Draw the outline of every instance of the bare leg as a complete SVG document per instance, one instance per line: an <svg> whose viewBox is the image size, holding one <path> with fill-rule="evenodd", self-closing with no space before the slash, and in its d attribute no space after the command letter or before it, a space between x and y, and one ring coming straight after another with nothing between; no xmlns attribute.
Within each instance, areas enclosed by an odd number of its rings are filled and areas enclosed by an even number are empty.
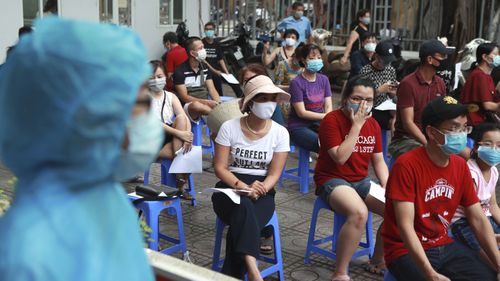
<svg viewBox="0 0 500 281"><path fill-rule="evenodd" d="M347 275L347 269L352 256L357 248L366 224L368 212L366 205L356 192L355 190L347 186L338 186L330 193L329 204L333 207L334 211L347 217L347 219L340 231L337 242L337 258L336 260L337 264L333 278Z"/></svg>
<svg viewBox="0 0 500 281"><path fill-rule="evenodd" d="M372 264L379 267L381 269L385 269L384 259L383 252L383 241L380 236L382 225L381 224L377 232L375 245L374 250L374 254L371 260ZM385 204L374 197L370 195L368 195L365 201L367 206L370 211L383 217L384 215L384 210Z"/></svg>
<svg viewBox="0 0 500 281"><path fill-rule="evenodd" d="M260 272L257 266L256 259L255 257L249 255L245 255L244 258L246 267L248 274L248 279L251 281L263 281L262 276L261 278Z"/></svg>
<svg viewBox="0 0 500 281"><path fill-rule="evenodd" d="M211 111L211 107L197 101L193 101L189 106L188 108L189 114L193 120L199 119L198 118L202 115L208 115Z"/></svg>

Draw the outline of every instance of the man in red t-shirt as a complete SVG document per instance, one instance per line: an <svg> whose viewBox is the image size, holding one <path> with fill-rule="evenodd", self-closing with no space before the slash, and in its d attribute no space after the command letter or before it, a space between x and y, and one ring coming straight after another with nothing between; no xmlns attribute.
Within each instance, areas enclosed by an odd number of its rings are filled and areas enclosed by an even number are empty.
<svg viewBox="0 0 500 281"><path fill-rule="evenodd" d="M476 194L467 164L461 157L454 155L465 149L467 133L472 129L466 126L468 108L449 96L440 97L429 103L422 112L422 125L427 141L427 145L413 150L399 157L391 171L386 190L386 201L382 234L384 245L385 260L391 273L399 280L497 280L497 273L481 262L479 255L463 245L455 242L448 235L448 227L459 204L464 207L469 222L480 244L497 270L500 269L500 256L491 226L483 213Z"/></svg>
<svg viewBox="0 0 500 281"><path fill-rule="evenodd" d="M167 52L164 56L164 62L167 73L167 91L174 91L173 81L172 77L175 70L178 66L185 62L188 58L187 52L183 47L178 44L177 36L175 32L166 32L163 37L163 42L164 46L167 50Z"/></svg>
<svg viewBox="0 0 500 281"><path fill-rule="evenodd" d="M446 95L446 87L444 81L435 72L445 65L442 62L446 59L448 55L453 53L454 49L447 48L438 40L433 39L423 42L419 50L420 64L417 70L403 79L399 85L397 92L397 105L395 129L395 134L389 146L389 151L394 160L403 153L426 144L427 140L422 132L422 128L420 123L421 113L424 108L429 102L437 97Z"/></svg>

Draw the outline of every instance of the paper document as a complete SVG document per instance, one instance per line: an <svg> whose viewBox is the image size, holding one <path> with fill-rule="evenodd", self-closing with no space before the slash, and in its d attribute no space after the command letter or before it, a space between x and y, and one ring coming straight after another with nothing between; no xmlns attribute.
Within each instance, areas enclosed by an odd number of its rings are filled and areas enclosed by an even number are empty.
<svg viewBox="0 0 500 281"><path fill-rule="evenodd" d="M396 105L391 99L387 99L382 103L378 106L374 108L381 111L386 111L390 110L391 111L395 111L396 109Z"/></svg>
<svg viewBox="0 0 500 281"><path fill-rule="evenodd" d="M202 151L201 146L192 146L192 149L187 153L181 152L177 154L172 163L168 172L173 174L182 173L202 173Z"/></svg>
<svg viewBox="0 0 500 281"><path fill-rule="evenodd" d="M239 84L239 81L233 76L235 75L229 74L221 73L221 75L227 83L234 84Z"/></svg>
<svg viewBox="0 0 500 281"><path fill-rule="evenodd" d="M236 193L234 189L226 188L208 188L202 191L206 193L221 192L225 194L236 204L240 204L240 199L241 201L240 195L237 193Z"/></svg>
<svg viewBox="0 0 500 281"><path fill-rule="evenodd" d="M372 181L371 182L371 186L369 192L369 194L378 200L384 203L385 203L385 188L382 187L378 184Z"/></svg>

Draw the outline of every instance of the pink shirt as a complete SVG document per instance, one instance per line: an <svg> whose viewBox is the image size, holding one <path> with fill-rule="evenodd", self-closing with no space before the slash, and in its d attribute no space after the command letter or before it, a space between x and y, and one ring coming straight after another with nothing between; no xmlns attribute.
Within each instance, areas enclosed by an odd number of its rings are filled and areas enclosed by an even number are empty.
<svg viewBox="0 0 500 281"><path fill-rule="evenodd" d="M496 167L491 167L491 174L490 181L486 182L480 169L474 159L470 159L467 163L469 167L476 191L478 197L483 211L486 216L491 216L490 207L490 200L493 193L494 192L499 175ZM452 220L453 222L461 218L464 218L465 216L464 210L462 206L458 207Z"/></svg>

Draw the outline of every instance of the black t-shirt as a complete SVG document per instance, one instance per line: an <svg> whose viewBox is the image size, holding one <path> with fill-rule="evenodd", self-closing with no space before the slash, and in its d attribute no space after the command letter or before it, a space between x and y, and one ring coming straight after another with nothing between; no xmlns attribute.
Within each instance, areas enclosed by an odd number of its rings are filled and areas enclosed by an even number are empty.
<svg viewBox="0 0 500 281"><path fill-rule="evenodd" d="M189 88L198 87L202 87L200 78L201 68L195 73L189 64L189 59L183 63L176 68L173 75L173 79L174 85L183 85L183 84L187 87L189 92ZM212 74L209 70L207 65L203 65L203 69L206 80L212 79Z"/></svg>
<svg viewBox="0 0 500 281"><path fill-rule="evenodd" d="M202 41L207 54L206 61L213 67L219 70L221 70L220 63L219 65L219 60L223 59L223 51L220 45L216 40L211 44L210 44L206 41L205 37Z"/></svg>
<svg viewBox="0 0 500 281"><path fill-rule="evenodd" d="M355 51L359 50L361 45L361 39L366 32L369 32L363 28L359 25L359 24L354 27L353 31L357 32L358 34L359 35L357 40L353 42L353 44L351 50L351 54Z"/></svg>

